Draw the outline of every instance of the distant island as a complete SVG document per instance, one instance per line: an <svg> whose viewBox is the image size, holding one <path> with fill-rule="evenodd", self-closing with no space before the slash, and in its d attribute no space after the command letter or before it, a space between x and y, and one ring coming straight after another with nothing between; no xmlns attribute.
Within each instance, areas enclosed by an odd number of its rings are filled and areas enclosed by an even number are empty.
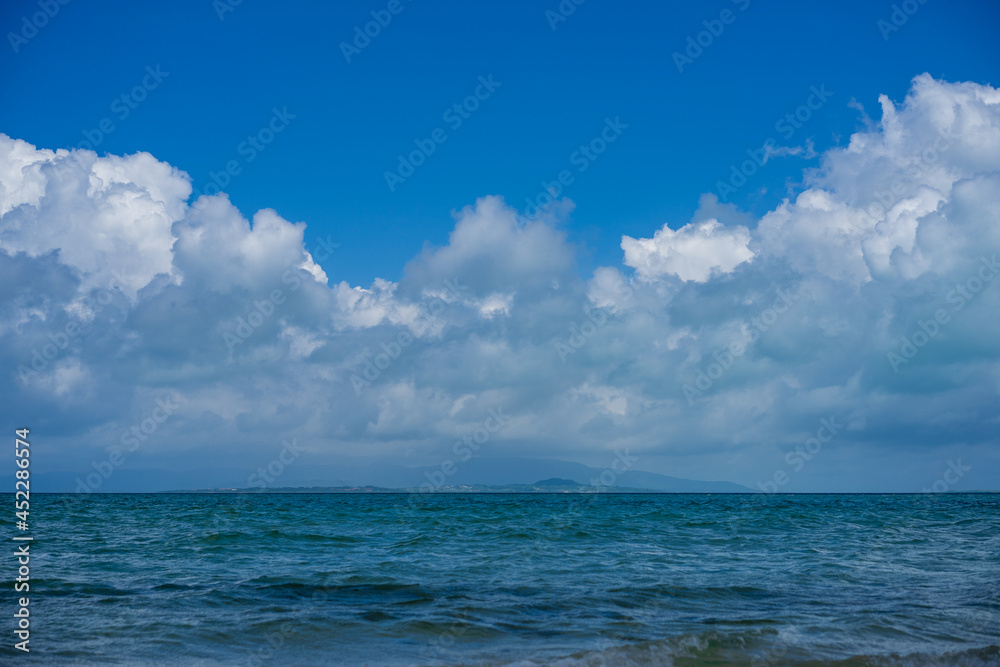
<svg viewBox="0 0 1000 667"><path fill-rule="evenodd" d="M402 494L418 493L429 495L436 493L524 494L554 494L637 493L650 494L679 493L646 488L614 486L597 486L582 484L570 479L550 478L530 484L487 485L481 484L446 485L435 487L418 487L390 488L374 486L341 486L224 488L180 490L165 491L160 493L184 494L189 493L212 494L240 494L244 493L267 494Z"/></svg>
<svg viewBox="0 0 1000 667"><path fill-rule="evenodd" d="M404 493L432 487L436 492L489 493L592 493L596 492L661 493L753 493L759 490L733 482L688 479L635 469L631 456L624 464L618 458L599 468L569 461L515 457L484 457L473 458L458 465L450 461L432 465L410 466L388 463L358 465L314 463L307 466L296 464L269 469L263 464L256 468L209 468L180 472L156 469L120 469L105 479L95 471L52 471L32 474L32 491L37 483L39 492L62 492L141 493L174 492L230 493L265 488L270 493Z"/></svg>

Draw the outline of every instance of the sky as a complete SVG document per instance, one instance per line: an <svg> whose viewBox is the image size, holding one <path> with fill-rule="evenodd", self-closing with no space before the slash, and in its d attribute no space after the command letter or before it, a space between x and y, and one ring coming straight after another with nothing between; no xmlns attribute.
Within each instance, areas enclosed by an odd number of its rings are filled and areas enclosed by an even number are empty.
<svg viewBox="0 0 1000 667"><path fill-rule="evenodd" d="M340 3L180 2L163 7L121 2L6 2L0 14L3 103L0 107L0 331L6 428L30 423L47 442L38 471L106 471L124 477L138 470L255 467L296 443L296 464L461 464L471 436L485 434L470 455L555 458L605 468L626 448L641 470L784 491L895 491L1000 489L996 267L1000 167L999 8L988 2L764 3L748 0L702 3L523 2L453 6L415 0Z"/></svg>

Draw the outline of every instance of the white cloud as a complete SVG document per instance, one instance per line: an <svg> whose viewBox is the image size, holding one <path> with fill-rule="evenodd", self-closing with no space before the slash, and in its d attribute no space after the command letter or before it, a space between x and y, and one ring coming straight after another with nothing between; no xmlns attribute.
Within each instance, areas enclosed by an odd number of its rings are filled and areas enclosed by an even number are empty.
<svg viewBox="0 0 1000 667"><path fill-rule="evenodd" d="M934 222L931 214L950 201L955 187L969 187L970 179L996 173L1000 158L1000 95L995 89L971 83L952 84L935 80L926 74L915 78L910 92L900 109L884 96L879 97L884 115L878 127L853 135L847 148L833 148L823 156L821 168L807 180L810 188L763 218L755 232L765 253L785 258L798 270L806 274L816 270L829 277L857 284L898 274L911 279L927 271L953 265L954 246L949 243L921 243L921 237L943 221ZM954 237L974 239L983 234L995 237L997 232L965 214L953 223L943 223L954 230Z"/></svg>
<svg viewBox="0 0 1000 667"><path fill-rule="evenodd" d="M597 308L607 308L616 312L628 305L631 300L633 290L622 273L616 267L598 267L588 285L588 298Z"/></svg>
<svg viewBox="0 0 1000 667"><path fill-rule="evenodd" d="M0 248L10 253L23 252L35 256L58 250L63 263L79 271L85 285L106 288L115 282L116 273L122 277L121 286L131 297L158 273L171 273L171 225L186 209L184 202L190 192L190 184L181 172L145 153L124 157L112 156L101 158L91 151L57 151L37 150L25 142L12 140L0 134L0 177L0 210L3 214L3 224L0 228Z"/></svg>
<svg viewBox="0 0 1000 667"><path fill-rule="evenodd" d="M713 275L730 273L737 266L752 259L754 254L748 247L750 240L750 230L742 226L727 228L713 218L699 223L691 223L675 231L665 225L650 238L636 239L623 235L621 246L625 254L624 264L635 268L641 279L650 280L667 275L675 275L684 281L705 282Z"/></svg>
<svg viewBox="0 0 1000 667"><path fill-rule="evenodd" d="M314 456L337 460L371 455L398 462L434 463L491 408L502 407L511 423L490 439L491 453L599 460L609 447L630 446L646 468L733 479L752 484L783 465L784 454L830 414L866 427L844 431L814 468L813 484L879 485L872 457L901 446L922 460L946 460L955 447L977 452L979 468L1000 479L1000 464L993 454L1000 371L1000 285L989 284L955 311L948 295L978 274L982 256L1000 255L1000 92L983 85L941 82L923 75L899 105L882 99L883 119L822 156L820 169L805 175L805 190L758 219L705 195L693 220L675 231L666 225L646 238L623 237L624 263L578 276L575 248L550 218L526 222L498 197L485 197L457 212L448 244L424 250L406 265L402 279L357 286L322 272L303 247L304 224L287 221L268 209L246 220L225 196L203 197L189 205L189 177L147 154L98 158L92 151L45 151L0 135L0 355L10 379L0 393L12 414L62 426L49 440L53 448L87 466L89 449L114 446L122 431L151 409L156 396L170 392L182 407L157 430L158 446L140 452L150 467L177 465L194 450L200 466L270 458L281 439L297 436ZM944 307L952 318L900 373L894 373L886 356ZM726 367L691 407L682 389L714 363ZM105 292L114 268L125 276L125 293ZM367 373L368 383L358 392L350 379ZM252 320L236 343L225 337ZM278 289L281 303L262 304ZM733 343L745 350L727 361Z"/></svg>

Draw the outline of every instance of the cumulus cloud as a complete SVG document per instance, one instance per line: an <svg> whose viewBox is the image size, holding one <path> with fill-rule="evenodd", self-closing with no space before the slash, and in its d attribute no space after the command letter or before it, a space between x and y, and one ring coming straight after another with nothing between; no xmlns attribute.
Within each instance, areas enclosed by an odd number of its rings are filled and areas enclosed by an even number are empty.
<svg viewBox="0 0 1000 667"><path fill-rule="evenodd" d="M668 275L674 275L685 281L707 282L713 274L731 273L736 266L753 259L753 253L748 247L750 240L750 230L742 226L727 228L713 218L702 222L688 224L675 231L665 225L650 238L636 239L623 235L621 246L624 251L624 264L634 268L641 279L649 280Z"/></svg>
<svg viewBox="0 0 1000 667"><path fill-rule="evenodd" d="M145 153L124 157L111 156L99 159L93 151L38 150L23 141L5 139L0 142L0 162L3 166L0 187L0 207L3 223L0 227L0 248L8 252L25 252L33 257L58 250L62 262L78 271L87 286L108 286L118 271L124 289L132 296L158 273L170 274L172 269L172 224L186 208L185 201L190 193L190 182L181 172Z"/></svg>
<svg viewBox="0 0 1000 667"><path fill-rule="evenodd" d="M726 228L717 220L706 220L702 222L688 224L675 231L665 225L649 239L635 239L630 236L622 236L622 248L625 252L625 265L634 268L641 279L648 280L667 275L674 275L683 280L689 280L700 283L706 282L715 274L729 273L739 265L753 258L753 252L747 247L750 242L750 230L741 226Z"/></svg>
<svg viewBox="0 0 1000 667"><path fill-rule="evenodd" d="M811 188L764 217L757 228L765 251L796 259L800 269L817 264L826 275L861 282L900 273L912 279L936 266L931 256L951 267L962 251L951 242L938 246L940 224L953 228L955 241L965 240L967 252L983 238L991 248L998 232L988 221L963 215L950 222L935 217L934 213L947 206L957 188L973 188L972 181L997 173L1000 139L997 115L1000 102L997 89L971 83L950 84L938 81L925 74L915 78L910 93L899 108L883 94L879 99L884 114L878 126L853 135L847 148L830 150L823 156L821 168L807 180Z"/></svg>
<svg viewBox="0 0 1000 667"><path fill-rule="evenodd" d="M500 408L512 418L490 441L491 454L552 456L601 465L610 451L627 446L643 468L680 476L726 478L752 485L787 467L785 455L814 434L821 418L835 417L845 427L788 489L920 489L951 456L963 456L994 486L1000 475L994 436L1000 384L1000 289L991 283L1000 243L1000 92L984 84L943 82L922 74L899 104L882 97L882 117L821 156L820 167L805 174L803 190L758 219L705 195L692 221L666 221L647 238L622 237L623 263L579 276L575 249L556 220L526 220L497 196L485 197L455 213L455 227L445 246L425 248L404 267L401 280L353 286L317 264L303 246L304 225L264 209L247 221L223 194L190 200L190 177L147 154L99 157L89 150L49 151L0 134L0 358L7 373L2 395L10 411L46 430L50 448L74 470L116 446L167 396L178 406L134 454L137 467L227 466L270 461L284 439L296 437L312 461L383 460L439 464L456 439L476 428L490 409Z"/></svg>

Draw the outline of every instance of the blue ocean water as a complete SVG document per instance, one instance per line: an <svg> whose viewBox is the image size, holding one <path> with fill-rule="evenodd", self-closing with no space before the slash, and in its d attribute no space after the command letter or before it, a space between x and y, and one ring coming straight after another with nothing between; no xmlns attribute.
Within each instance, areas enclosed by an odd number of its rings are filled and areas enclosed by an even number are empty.
<svg viewBox="0 0 1000 667"><path fill-rule="evenodd" d="M47 664L322 665L332 664L419 665L1000 665L1000 495L624 495L603 493L582 495L44 495L32 497L31 654L13 651L13 633L5 633L0 661ZM11 600L16 566L8 558L4 574ZM8 516L1 517L8 536L16 532Z"/></svg>

